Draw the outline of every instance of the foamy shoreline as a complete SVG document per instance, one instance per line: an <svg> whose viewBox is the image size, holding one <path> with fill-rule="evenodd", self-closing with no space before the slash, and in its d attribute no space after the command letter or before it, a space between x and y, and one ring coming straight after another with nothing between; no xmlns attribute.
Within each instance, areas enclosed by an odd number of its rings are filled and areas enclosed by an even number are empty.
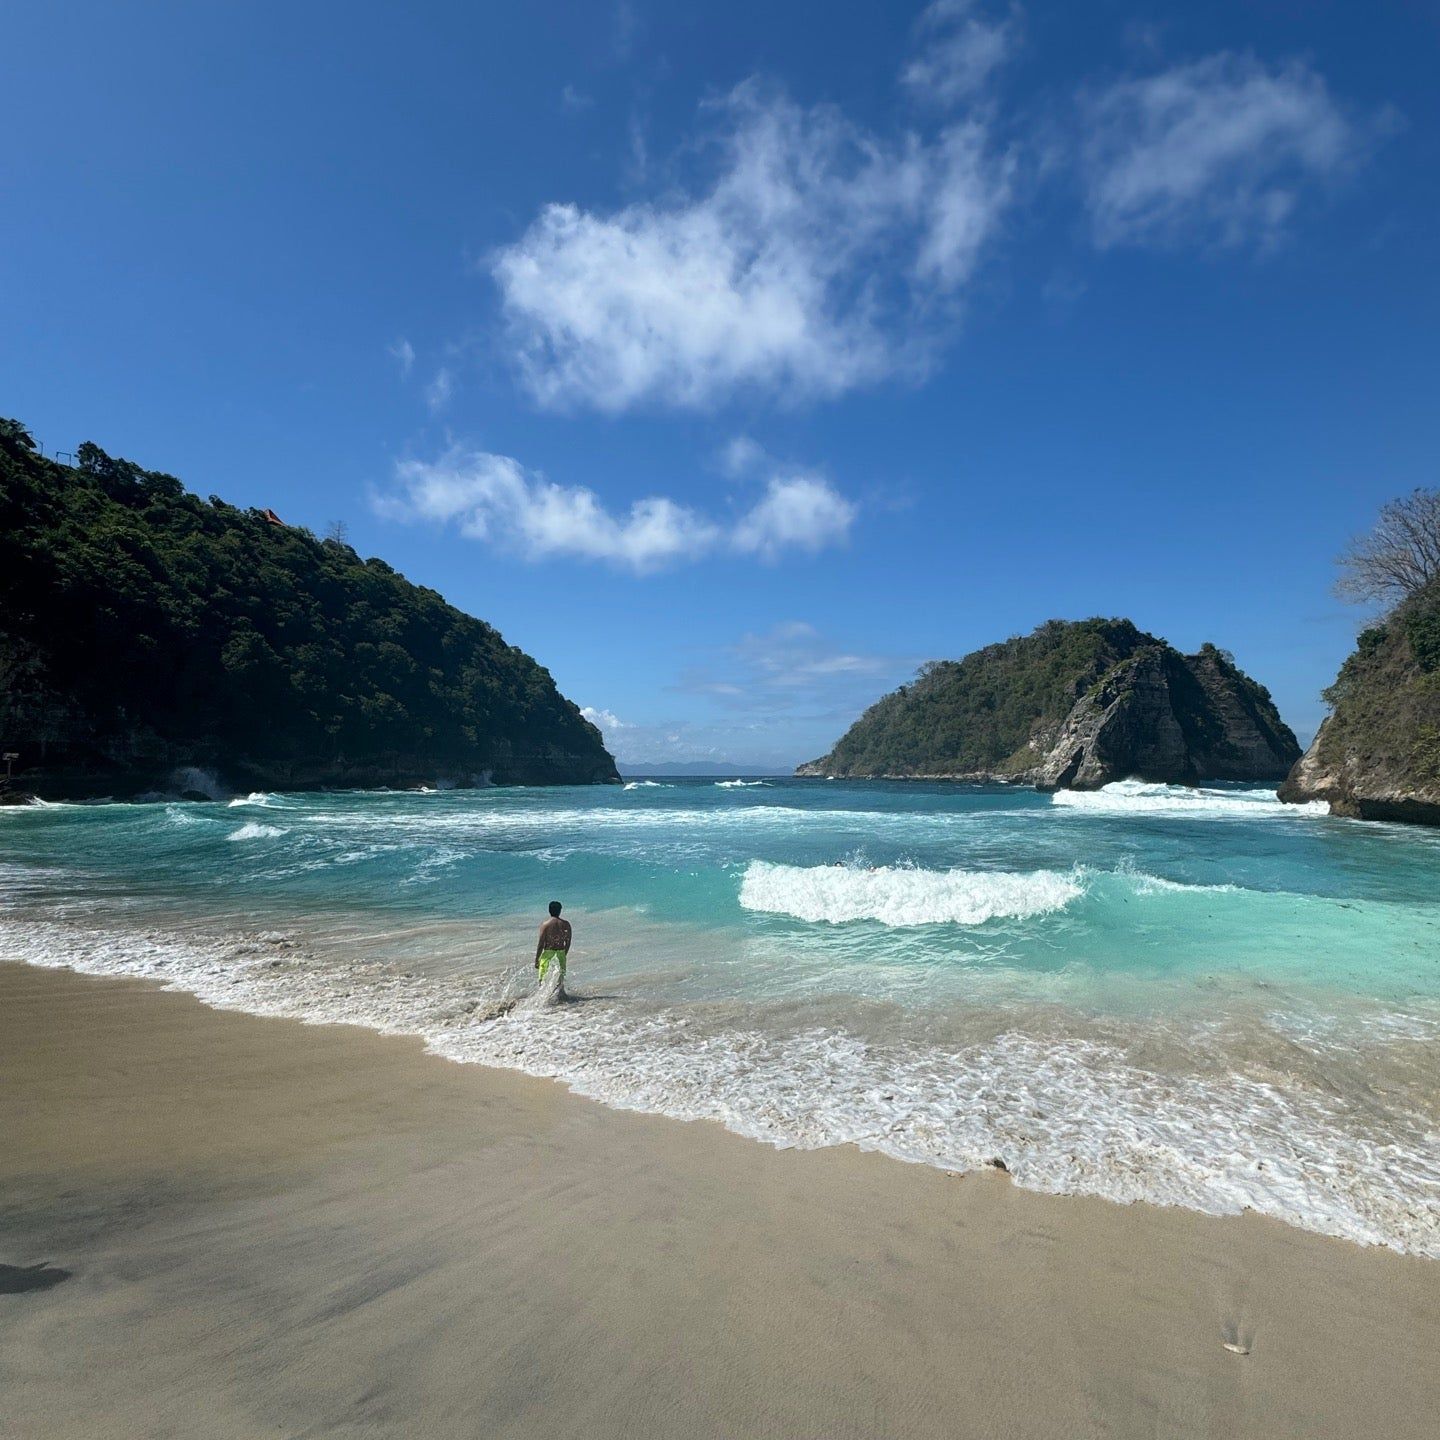
<svg viewBox="0 0 1440 1440"><path fill-rule="evenodd" d="M831 1440L937 1440L967 1433L1047 1440L1061 1434L1227 1436L1303 1440L1324 1433L1424 1440L1440 1399L1432 1264L1331 1241L1248 1216L1229 1219L1028 1194L994 1173L961 1179L840 1148L781 1153L705 1127L613 1112L514 1073L438 1063L414 1041L221 1013L153 986L0 964L0 1087L9 1098L0 1150L0 1262L49 1265L54 1288L0 1298L0 1383L12 1432L23 1440L112 1440L193 1433L197 1414L209 1440L279 1434L412 1435L419 1416L430 1440L683 1435L689 1440L768 1434Z"/></svg>
<svg viewBox="0 0 1440 1440"><path fill-rule="evenodd" d="M526 1001L530 978L524 966L459 982L430 982L381 962L354 962L341 969L307 951L303 934L263 931L206 942L194 932L92 930L83 925L0 919L0 953L42 968L66 968L94 976L147 979L184 992L216 1009L418 1038L437 1057L551 1080L613 1109L718 1123L739 1136L782 1149L855 1148L959 1174L983 1170L999 1157L1022 1188L1053 1195L1177 1207L1213 1216L1255 1212L1325 1236L1440 1259L1440 1168L1417 1148L1407 1155L1345 1127L1337 1115L1242 1077L1169 1084L1130 1063L1115 1047L1084 1041L1054 1042L1000 1027L989 1042L967 1051L879 1050L841 1029L787 1033L736 1027L705 1030L687 1013L605 999L559 1010Z"/></svg>

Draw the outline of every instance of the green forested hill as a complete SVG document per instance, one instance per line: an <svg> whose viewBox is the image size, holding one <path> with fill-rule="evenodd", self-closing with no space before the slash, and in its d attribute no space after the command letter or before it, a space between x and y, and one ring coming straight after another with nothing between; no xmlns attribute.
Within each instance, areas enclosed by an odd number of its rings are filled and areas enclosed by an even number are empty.
<svg viewBox="0 0 1440 1440"><path fill-rule="evenodd" d="M1144 642L1157 643L1127 620L1092 619L1080 622L1049 621L1031 634L984 647L957 661L936 661L925 666L913 682L882 698L855 722L820 765L831 774L986 773L1018 768L1027 758L1011 763L1037 728L1061 722L1072 709L1079 691Z"/></svg>
<svg viewBox="0 0 1440 1440"><path fill-rule="evenodd" d="M176 766L210 767L230 786L400 784L434 780L569 783L616 778L600 734L558 690L548 672L491 628L408 581L379 559L362 560L349 546L186 491L180 482L83 445L72 467L41 458L18 423L0 420L0 744L21 754L16 781L44 793L99 787L114 793L158 787Z"/></svg>
<svg viewBox="0 0 1440 1440"><path fill-rule="evenodd" d="M1026 780L1048 788L1097 786L1125 776L1190 783L1208 779L1279 780L1300 752L1265 690L1212 645L1188 657L1124 619L1094 618L1076 622L1050 620L1031 633L985 647L959 660L926 665L914 682L879 700L853 724L828 755L799 769L802 775L986 778Z"/></svg>
<svg viewBox="0 0 1440 1440"><path fill-rule="evenodd" d="M1287 800L1327 799L1337 813L1366 818L1440 824L1440 581L1431 581L1359 635L1356 650L1348 657L1325 697L1333 707L1310 749L1295 767L1280 793Z"/></svg>

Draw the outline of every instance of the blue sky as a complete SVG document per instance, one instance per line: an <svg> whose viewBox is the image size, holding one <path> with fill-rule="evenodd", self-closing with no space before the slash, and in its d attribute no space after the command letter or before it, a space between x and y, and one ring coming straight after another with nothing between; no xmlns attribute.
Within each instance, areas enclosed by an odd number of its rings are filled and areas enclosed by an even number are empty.
<svg viewBox="0 0 1440 1440"><path fill-rule="evenodd" d="M343 520L352 542L495 624L598 715L621 759L787 764L822 752L862 707L930 657L954 656L1052 618L1121 613L1186 649L1213 639L1267 685L1304 740L1359 619L1330 596L1334 554L1387 498L1435 480L1440 142L1436 121L1437 9L1423 4L760 4L58 4L11 9L0 70L0 404L53 452L85 440L319 531Z"/></svg>

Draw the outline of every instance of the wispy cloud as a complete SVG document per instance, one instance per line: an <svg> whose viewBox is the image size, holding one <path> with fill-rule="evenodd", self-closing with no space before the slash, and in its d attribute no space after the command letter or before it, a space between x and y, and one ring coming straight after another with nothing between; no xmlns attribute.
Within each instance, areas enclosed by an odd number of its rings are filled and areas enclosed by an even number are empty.
<svg viewBox="0 0 1440 1440"><path fill-rule="evenodd" d="M818 475L799 472L771 476L760 499L736 519L724 520L663 496L644 497L617 514L589 487L559 485L510 457L456 446L435 461L407 460L397 464L395 487L372 498L376 512L395 521L454 524L465 537L492 542L536 562L559 556L603 562L643 575L726 551L774 561L787 551L813 552L845 542L857 507Z"/></svg>
<svg viewBox="0 0 1440 1440"><path fill-rule="evenodd" d="M569 113L579 113L591 107L594 102L593 97L577 89L573 84L568 83L563 86L561 93L561 108Z"/></svg>
<svg viewBox="0 0 1440 1440"><path fill-rule="evenodd" d="M773 750L773 735L766 735L763 725L744 723L713 724L686 719L665 719L647 722L622 720L606 707L582 707L582 714L601 730L606 746L622 767L628 764L682 764L695 761L729 762L742 753L753 763L758 752L765 751L761 765L785 764Z"/></svg>
<svg viewBox="0 0 1440 1440"><path fill-rule="evenodd" d="M416 353L410 342L402 337L387 347L387 352L398 364L402 378L407 378L413 368L416 357Z"/></svg>
<svg viewBox="0 0 1440 1440"><path fill-rule="evenodd" d="M492 264L520 373L537 401L559 407L582 405L616 413L643 403L708 408L743 388L764 387L783 397L834 395L923 363L929 338L916 307L937 313L936 301L953 301L973 272L1010 199L1011 157L993 152L985 121L974 117L946 127L929 140L908 134L888 143L829 106L805 107L752 80L710 108L718 165L708 188L603 213L564 203L547 206L518 240L495 254Z"/></svg>
<svg viewBox="0 0 1440 1440"><path fill-rule="evenodd" d="M672 687L711 711L685 719L622 720L610 710L594 708L584 712L600 726L610 749L622 763L721 759L743 764L789 766L823 752L867 704L914 672L916 661L911 657L864 653L839 647L811 623L793 618L716 649Z"/></svg>
<svg viewBox="0 0 1440 1440"><path fill-rule="evenodd" d="M611 47L614 58L620 61L628 60L632 55L642 28L640 15L631 0L618 0L612 15L611 32Z"/></svg>
<svg viewBox="0 0 1440 1440"><path fill-rule="evenodd" d="M455 378L452 370L447 366L442 366L434 375L425 390L425 400L432 413L437 414L446 408L453 396L455 388Z"/></svg>
<svg viewBox="0 0 1440 1440"><path fill-rule="evenodd" d="M718 463L721 472L733 479L752 474L768 462L768 457L764 448L747 435L738 435L731 438L719 452Z"/></svg>
<svg viewBox="0 0 1440 1440"><path fill-rule="evenodd" d="M972 100L981 93L997 70L1014 54L1019 42L1019 20L1014 11L1000 18L990 14L975 0L935 0L916 21L917 49L902 71L901 80L917 99L945 108Z"/></svg>
<svg viewBox="0 0 1440 1440"><path fill-rule="evenodd" d="M1333 99L1322 76L1298 59L1271 69L1252 56L1226 52L1088 93L1082 100L1084 178L1094 237L1099 246L1201 244L1269 246L1282 236L1307 186L1336 177L1351 169L1373 141L1386 119L1357 120Z"/></svg>
<svg viewBox="0 0 1440 1440"><path fill-rule="evenodd" d="M740 689L746 695L762 692L787 697L789 703L833 705L836 700L853 692L857 679L870 699L876 683L898 671L907 674L914 669L914 661L889 655L857 653L837 648L811 622L788 619L763 632L748 633L728 649L728 658L735 664L742 682Z"/></svg>

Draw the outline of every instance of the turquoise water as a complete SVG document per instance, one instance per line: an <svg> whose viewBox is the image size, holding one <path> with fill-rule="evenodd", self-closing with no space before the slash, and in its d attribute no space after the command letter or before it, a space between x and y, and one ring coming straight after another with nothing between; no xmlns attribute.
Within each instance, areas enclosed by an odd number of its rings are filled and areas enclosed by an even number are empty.
<svg viewBox="0 0 1440 1440"><path fill-rule="evenodd" d="M961 1171L1001 1157L1022 1185L1227 1212L1249 1207L1325 1233L1440 1256L1440 834L1332 819L1323 806L1283 807L1266 790L1190 790L1125 783L1098 793L1043 796L1020 788L777 780L736 785L706 779L600 787L407 794L256 795L208 804L46 806L0 813L0 954L37 963L161 977L220 1005L420 1033L443 1055L555 1076L611 1104L706 1119L778 1144L853 1143ZM550 898L561 898L577 932L569 985L580 1003L560 1005L530 995L534 931Z"/></svg>

